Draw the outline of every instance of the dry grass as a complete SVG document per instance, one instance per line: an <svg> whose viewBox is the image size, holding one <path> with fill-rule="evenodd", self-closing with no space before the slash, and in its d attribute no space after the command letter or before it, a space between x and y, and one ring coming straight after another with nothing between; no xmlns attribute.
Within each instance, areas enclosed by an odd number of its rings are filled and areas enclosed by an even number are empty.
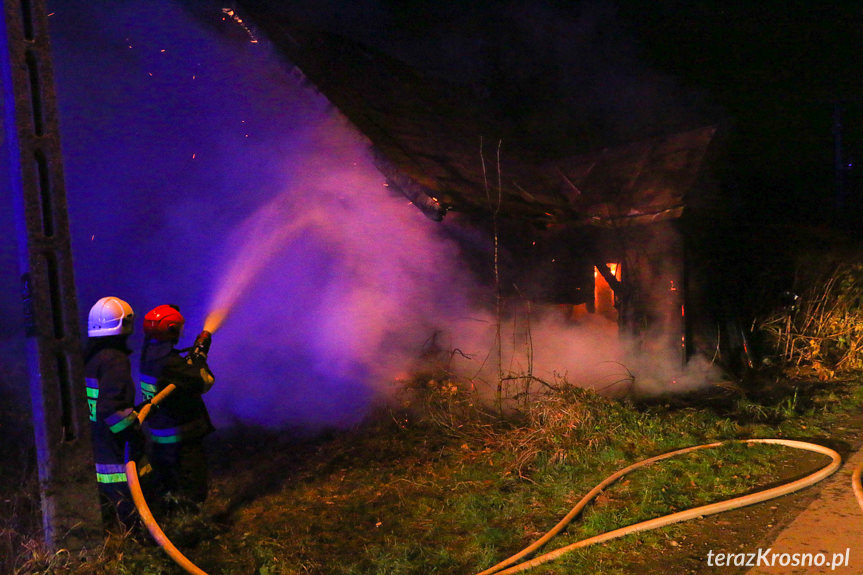
<svg viewBox="0 0 863 575"><path fill-rule="evenodd" d="M503 411L492 393L483 398L473 384L443 372L418 376L404 386L402 395L360 427L310 441L297 441L280 432L249 430L219 436L213 487L204 515L164 526L172 540L186 531L197 536L188 541L174 540L190 558L206 572L242 575L330 575L456 573L475 572L518 550L554 523L575 501L608 474L630 463L671 449L741 436L811 434L836 411L863 404L863 393L839 397L839 387L833 385L830 402L806 407L796 394L769 404L750 399L734 413L716 411L715 402L699 406L637 405L569 385L565 381L541 382L516 375L505 380L508 403ZM765 449L734 448L676 461L632 477L598 499L567 537L579 538L677 509L713 501L721 494L738 494L773 479L771 468L775 453ZM36 537L19 528L34 509L26 509L26 488L17 507L19 515L0 525L0 551L5 555L4 572L13 575L178 575L182 572L158 549L120 538L81 554L47 552ZM626 572L632 558L611 545L534 572L596 572L600 566ZM666 535L640 535L638 559L663 569L662 562L649 556ZM21 480L21 485L32 485L32 475ZM752 418L753 410L772 416Z"/></svg>
<svg viewBox="0 0 863 575"><path fill-rule="evenodd" d="M563 384L500 416L496 407L485 408L470 385L441 377L416 384L401 404L384 408L363 427L302 444L276 434L251 431L234 437L222 436L214 487L204 516L192 528L207 534L193 544L176 541L192 560L207 572L242 575L474 573L525 545L550 526L587 490L623 464L678 447L760 430L746 429L705 409L641 408ZM740 448L678 461L634 477L606 493L573 528L572 538L601 532L630 522L711 500L722 493L738 493L763 480L772 481L769 452ZM181 574L158 548L140 546L133 541L112 540L84 555L48 553L34 540L3 532L3 537L17 536L15 564L6 572L15 575ZM568 563L535 571L550 574L557 568L593 573L600 564L624 572L633 552L621 554L612 546L570 558ZM666 536L642 535L638 554L646 553ZM173 539L184 526L179 523L164 526Z"/></svg>
<svg viewBox="0 0 863 575"><path fill-rule="evenodd" d="M765 335L777 359L796 374L812 372L822 381L841 375L858 372L863 368L863 261L847 260L842 262L812 267L807 274L801 274L795 287L800 295L790 299L787 306L764 319L760 324L760 331Z"/></svg>

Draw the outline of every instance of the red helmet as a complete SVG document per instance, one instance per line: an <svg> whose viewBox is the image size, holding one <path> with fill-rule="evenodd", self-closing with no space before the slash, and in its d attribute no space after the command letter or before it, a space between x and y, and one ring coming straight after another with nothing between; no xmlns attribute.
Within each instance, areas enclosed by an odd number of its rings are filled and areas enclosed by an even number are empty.
<svg viewBox="0 0 863 575"><path fill-rule="evenodd" d="M184 318L180 312L178 307L171 305L160 305L150 311L144 316L143 327L144 334L148 338L160 341L176 341L180 338L185 322Z"/></svg>

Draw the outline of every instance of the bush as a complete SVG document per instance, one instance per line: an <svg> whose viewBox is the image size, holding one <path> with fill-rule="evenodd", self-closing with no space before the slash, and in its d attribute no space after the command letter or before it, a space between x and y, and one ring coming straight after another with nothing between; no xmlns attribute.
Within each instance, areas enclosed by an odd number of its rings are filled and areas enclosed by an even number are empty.
<svg viewBox="0 0 863 575"><path fill-rule="evenodd" d="M790 295L784 307L761 322L760 330L773 349L774 355L784 367L799 371L808 370L823 381L841 374L860 372L863 368L863 261L859 258L813 267L799 274L795 291L799 295Z"/></svg>

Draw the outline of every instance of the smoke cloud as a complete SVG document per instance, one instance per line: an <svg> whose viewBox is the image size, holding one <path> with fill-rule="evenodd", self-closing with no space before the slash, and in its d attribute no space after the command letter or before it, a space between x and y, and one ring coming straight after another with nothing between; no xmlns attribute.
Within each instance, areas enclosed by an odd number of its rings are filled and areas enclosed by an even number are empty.
<svg viewBox="0 0 863 575"><path fill-rule="evenodd" d="M215 332L209 361L218 381L206 399L217 425L238 422L318 428L356 423L379 397L389 395L397 379L409 375L431 342L454 353L451 369L478 382L493 382L498 368L495 352L496 327L489 286L479 285L462 254L463 238L477 238L459 227L457 216L433 223L403 197L393 194L373 165L366 142L261 42L251 43L245 30L231 36L166 0L151 1L65 0L52 7L51 25L77 286L83 326L90 305L105 294L129 300L139 317L158 304L179 304L188 324L182 345L189 345L212 311ZM596 388L613 387L642 367L606 320L594 318L601 325L577 326L535 313L501 327L501 368L551 381L556 377ZM667 362L644 369L666 382ZM140 349L140 333L130 343Z"/></svg>
<svg viewBox="0 0 863 575"><path fill-rule="evenodd" d="M214 337L213 368L224 381L245 381L244 386L226 386L209 400L215 409L229 408L241 417L261 416L270 424L304 420L311 424L350 422L365 413L370 402L382 391L381 383L389 382L420 355L424 343L439 326L447 326L471 313L469 296L473 288L470 272L459 265L459 247L442 234L442 230L402 197L391 195L367 154L367 144L336 117L323 120L315 131L315 138L293 153L302 159L303 170L293 175L289 186L261 206L225 238L223 256L225 275L215 278L212 310L228 310L223 324Z"/></svg>
<svg viewBox="0 0 863 575"><path fill-rule="evenodd" d="M405 368L436 328L469 314L474 286L470 271L459 264L459 249L442 226L427 219L404 198L391 193L368 155L368 143L333 111L324 99L299 79L261 43L253 44L210 27L171 2L63 2L51 18L64 145L67 185L82 323L90 304L107 293L129 300L139 317L162 302L178 304L187 320L186 340L203 327L210 311L222 313L209 359L219 384L206 396L216 422L244 421L272 425L340 425L355 422L382 391L376 384Z"/></svg>

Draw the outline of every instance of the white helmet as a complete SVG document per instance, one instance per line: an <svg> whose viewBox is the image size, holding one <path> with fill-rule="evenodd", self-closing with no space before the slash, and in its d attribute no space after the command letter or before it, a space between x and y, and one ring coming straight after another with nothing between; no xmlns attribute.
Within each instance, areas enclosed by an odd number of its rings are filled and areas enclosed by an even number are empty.
<svg viewBox="0 0 863 575"><path fill-rule="evenodd" d="M88 337L102 337L118 335L128 335L132 333L134 326L134 312L128 303L118 298L109 296L102 298L95 303L90 310L88 320Z"/></svg>

